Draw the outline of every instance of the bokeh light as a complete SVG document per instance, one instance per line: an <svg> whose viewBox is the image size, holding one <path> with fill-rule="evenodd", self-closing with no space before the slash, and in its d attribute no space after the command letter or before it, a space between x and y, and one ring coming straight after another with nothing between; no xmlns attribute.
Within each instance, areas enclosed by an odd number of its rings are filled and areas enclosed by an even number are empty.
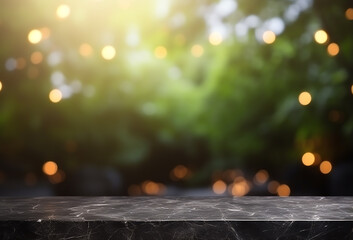
<svg viewBox="0 0 353 240"><path fill-rule="evenodd" d="M148 195L158 195L162 193L165 189L165 186L163 184L157 183L153 181L148 180L144 182L143 182L141 187L144 193L146 193Z"/></svg>
<svg viewBox="0 0 353 240"><path fill-rule="evenodd" d="M263 184L268 181L269 177L269 175L267 171L265 170L260 170L255 174L254 178L254 182L259 185Z"/></svg>
<svg viewBox="0 0 353 240"><path fill-rule="evenodd" d="M298 98L300 104L305 106L306 105L310 104L310 103L312 100L311 94L310 93L305 91L305 92L300 93L299 97Z"/></svg>
<svg viewBox="0 0 353 240"><path fill-rule="evenodd" d="M234 196L238 196L238 197L246 195L250 190L250 185L245 179L245 178L240 176L235 179L233 184L230 185L229 188L230 193Z"/></svg>
<svg viewBox="0 0 353 240"><path fill-rule="evenodd" d="M278 186L277 191L278 196L283 197L285 197L289 196L291 191L290 192L290 188L289 186L285 184L280 184L282 185Z"/></svg>
<svg viewBox="0 0 353 240"><path fill-rule="evenodd" d="M220 33L216 32L212 32L209 36L209 41L212 45L216 46L222 43L223 39L222 35Z"/></svg>
<svg viewBox="0 0 353 240"><path fill-rule="evenodd" d="M1 55L3 74L0 78L0 94L4 116L1 121L9 140L17 138L18 115L29 121L21 131L21 141L9 141L1 154L10 159L26 154L23 170L1 169L10 177L18 171L21 184L33 182L33 167L38 159L42 159L38 168L38 186L41 185L42 164L51 156L58 157L69 173L79 166L69 164L71 159L79 159L83 151L87 153L80 169L101 159L94 154L107 156L101 158L109 168L110 161L125 167L115 169L121 176L122 185L116 194L153 195L162 193L163 186L155 180L171 184L170 194L184 194L183 188L194 188L192 194L225 194L237 196L252 195L287 195L301 192L301 186L311 191L315 186L307 182L325 179L324 175L339 169L341 163L333 159L348 159L351 124L348 101L353 99L353 79L349 68L350 40L349 27L353 19L353 8L344 3L340 7L341 11L326 9L332 25L325 25L325 11L312 15L317 9L310 5L299 7L293 1L277 6L266 3L254 12L233 0L222 0L217 3L205 2L190 5L189 11L180 11L178 1L166 3L165 17L159 18L146 9L158 7L162 1L152 1L138 7L130 0L111 3L100 0L83 7L82 2L63 1L42 3L39 8L36 3L25 3L17 10L10 4L4 4L11 12L2 16L0 27L3 31L3 50ZM42 116L50 115L56 120L56 110L60 110L59 124L51 123L45 136L32 136L33 129L41 129L44 122ZM54 184L64 181L65 173L59 169L47 178ZM236 4L238 16L226 15L226 2ZM75 132L65 131L55 135L63 126L73 130L81 118L85 120L85 127L77 128ZM291 180L293 170L308 172L301 181ZM242 174L235 168L243 162L253 162ZM331 193L331 188L325 180L317 191ZM21 107L29 95L28 105L36 105L36 111ZM60 144L56 150L49 147L52 136ZM22 142L33 141L42 143L23 148ZM263 147L269 147L277 155L263 154ZM294 155L300 168L292 168L290 160ZM151 160L158 169L143 170ZM248 105L259 107L255 118ZM86 129L91 129L93 137L86 141ZM129 10L117 16L116 8ZM280 83L270 80L276 77L286 79ZM289 194L279 191L287 185ZM134 172L143 172L143 176L130 174ZM335 22L339 28L332 30ZM278 145L278 139L285 140ZM259 91L263 97L259 100ZM163 159L170 157L169 162Z"/></svg>
<svg viewBox="0 0 353 240"><path fill-rule="evenodd" d="M38 43L42 40L42 35L41 31L37 29L34 29L30 31L28 35L28 41L33 44L37 44Z"/></svg>
<svg viewBox="0 0 353 240"><path fill-rule="evenodd" d="M37 51L35 52L33 52L30 57L30 61L34 64L40 64L43 60L43 56L41 52Z"/></svg>
<svg viewBox="0 0 353 240"><path fill-rule="evenodd" d="M162 59L166 57L167 55L167 49L163 46L159 46L155 48L154 53L154 54L157 58Z"/></svg>
<svg viewBox="0 0 353 240"><path fill-rule="evenodd" d="M315 32L314 37L315 41L320 44L323 44L327 42L328 38L328 37L327 33L323 30L319 30Z"/></svg>
<svg viewBox="0 0 353 240"><path fill-rule="evenodd" d="M10 59L7 59L5 63L5 67L8 71L12 71L16 69L17 65L17 60L13 58L8 58Z"/></svg>
<svg viewBox="0 0 353 240"><path fill-rule="evenodd" d="M65 4L62 4L57 8L56 13L57 17L61 19L67 18L70 14L71 9L70 8L69 6Z"/></svg>
<svg viewBox="0 0 353 240"><path fill-rule="evenodd" d="M90 44L86 43L82 43L84 44L81 44L79 48L79 52L82 56L87 57L91 55L93 51L93 50Z"/></svg>
<svg viewBox="0 0 353 240"><path fill-rule="evenodd" d="M216 181L212 186L212 189L214 193L218 194L222 194L226 191L227 187L227 186L224 181L220 180Z"/></svg>
<svg viewBox="0 0 353 240"><path fill-rule="evenodd" d="M338 44L334 43L330 43L327 48L327 51L330 56L335 56L339 53L340 49Z"/></svg>
<svg viewBox="0 0 353 240"><path fill-rule="evenodd" d="M276 36L274 32L270 31L265 31L262 36L262 38L264 42L264 43L269 44L271 44L275 42L276 38Z"/></svg>
<svg viewBox="0 0 353 240"><path fill-rule="evenodd" d="M271 193L273 194L277 194L277 190L280 184L279 182L272 180L274 181L270 181L267 186L267 190Z"/></svg>
<svg viewBox="0 0 353 240"><path fill-rule="evenodd" d="M145 184L144 189L145 193L149 194L150 195L155 195L159 193L159 187L157 183L150 181L149 182Z"/></svg>
<svg viewBox="0 0 353 240"><path fill-rule="evenodd" d="M324 174L329 174L331 172L332 168L332 164L328 161L323 161L320 165L320 172Z"/></svg>
<svg viewBox="0 0 353 240"><path fill-rule="evenodd" d="M233 196L239 196L237 197L243 196L247 194L249 190L249 186L244 182L239 182L241 183L234 183L232 187L232 191L231 192Z"/></svg>
<svg viewBox="0 0 353 240"><path fill-rule="evenodd" d="M302 159L302 163L306 166L310 166L314 164L315 160L315 156L314 154L310 152L307 152L303 154Z"/></svg>
<svg viewBox="0 0 353 240"><path fill-rule="evenodd" d="M174 167L170 173L170 176L172 180L178 180L182 179L186 177L189 171L188 168L183 165L176 165L178 166Z"/></svg>
<svg viewBox="0 0 353 240"><path fill-rule="evenodd" d="M51 90L49 94L49 98L51 102L56 103L60 102L62 99L62 92L58 89L55 89Z"/></svg>
<svg viewBox="0 0 353 240"><path fill-rule="evenodd" d="M55 162L51 161L48 161L44 163L42 167L42 171L47 175L53 175L57 172L58 168L57 164Z"/></svg>
<svg viewBox="0 0 353 240"><path fill-rule="evenodd" d="M353 20L353 8L349 8L345 11L345 15L348 20Z"/></svg>
<svg viewBox="0 0 353 240"><path fill-rule="evenodd" d="M201 57L203 55L204 51L203 47L200 45L196 44L192 46L191 51L192 55L195 57Z"/></svg>
<svg viewBox="0 0 353 240"><path fill-rule="evenodd" d="M106 60L111 60L115 57L116 53L116 51L114 47L110 45L108 45L104 47L103 48L101 52L102 57Z"/></svg>
<svg viewBox="0 0 353 240"><path fill-rule="evenodd" d="M53 51L49 53L47 57L47 63L51 66L55 66L61 63L63 59L63 53L60 51Z"/></svg>

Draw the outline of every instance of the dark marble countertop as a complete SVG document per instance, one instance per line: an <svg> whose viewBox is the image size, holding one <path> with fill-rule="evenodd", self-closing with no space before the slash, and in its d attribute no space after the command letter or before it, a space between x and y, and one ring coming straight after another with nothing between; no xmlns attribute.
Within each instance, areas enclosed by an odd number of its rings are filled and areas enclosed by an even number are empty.
<svg viewBox="0 0 353 240"><path fill-rule="evenodd" d="M285 198L277 197L214 197L210 198L200 197L196 198L186 197L41 197L37 198L0 198L0 221L34 221L39 222L47 220L62 221L122 221L152 222L175 221L353 221L353 197L289 197Z"/></svg>

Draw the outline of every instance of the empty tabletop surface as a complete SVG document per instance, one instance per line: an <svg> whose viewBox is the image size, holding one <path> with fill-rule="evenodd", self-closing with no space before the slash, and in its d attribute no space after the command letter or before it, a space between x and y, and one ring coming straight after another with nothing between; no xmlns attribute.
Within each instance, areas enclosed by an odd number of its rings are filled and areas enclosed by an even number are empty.
<svg viewBox="0 0 353 240"><path fill-rule="evenodd" d="M238 197L49 197L27 198L4 198L0 199L0 221L43 221L47 220L56 221L137 221L142 222L165 221L353 221L353 197Z"/></svg>

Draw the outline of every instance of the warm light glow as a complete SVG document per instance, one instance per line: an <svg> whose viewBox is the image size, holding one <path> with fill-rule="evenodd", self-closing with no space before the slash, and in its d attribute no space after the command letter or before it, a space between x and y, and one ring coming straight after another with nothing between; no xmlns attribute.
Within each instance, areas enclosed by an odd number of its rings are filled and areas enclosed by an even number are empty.
<svg viewBox="0 0 353 240"><path fill-rule="evenodd" d="M64 4L61 5L57 8L56 13L57 17L62 19L67 18L70 14L70 7L68 5Z"/></svg>
<svg viewBox="0 0 353 240"><path fill-rule="evenodd" d="M35 53L34 51L31 55L30 59L33 64L38 64L42 62L43 60L43 56L41 52L37 51Z"/></svg>
<svg viewBox="0 0 353 240"><path fill-rule="evenodd" d="M41 31L37 29L34 29L30 31L28 35L28 41L33 44L37 44L38 43L42 40L42 35Z"/></svg>
<svg viewBox="0 0 353 240"><path fill-rule="evenodd" d="M226 191L227 187L227 185L221 180L216 181L212 186L212 189L214 193L218 194L222 194Z"/></svg>
<svg viewBox="0 0 353 240"><path fill-rule="evenodd" d="M85 43L81 44L79 48L79 52L82 56L87 57L91 55L93 51L92 47L88 43Z"/></svg>
<svg viewBox="0 0 353 240"><path fill-rule="evenodd" d="M351 85L351 92L353 95L353 85Z"/></svg>
<svg viewBox="0 0 353 240"><path fill-rule="evenodd" d="M255 183L260 185L263 184L268 181L269 177L269 175L267 171L265 170L260 170L255 174L254 179L254 181Z"/></svg>
<svg viewBox="0 0 353 240"><path fill-rule="evenodd" d="M327 43L328 37L327 33L323 30L319 30L315 32L314 37L315 41L320 44L324 44L326 41Z"/></svg>
<svg viewBox="0 0 353 240"><path fill-rule="evenodd" d="M306 105L310 104L310 103L312 99L311 94L308 92L304 92L300 93L300 94L298 98L300 104L302 105Z"/></svg>
<svg viewBox="0 0 353 240"><path fill-rule="evenodd" d="M116 54L116 51L114 47L110 45L108 45L104 47L101 52L102 57L106 60L110 60L114 58Z"/></svg>
<svg viewBox="0 0 353 240"><path fill-rule="evenodd" d="M52 89L54 90L50 91L49 96L50 101L54 103L56 103L60 102L62 98L62 94L60 90L56 89Z"/></svg>
<svg viewBox="0 0 353 240"><path fill-rule="evenodd" d="M188 169L184 166L182 165L178 165L172 170L170 175L173 180L179 180L185 178L188 173Z"/></svg>
<svg viewBox="0 0 353 240"><path fill-rule="evenodd" d="M194 57L201 57L203 54L204 50L202 46L197 44L195 45L193 45L191 49L191 52Z"/></svg>
<svg viewBox="0 0 353 240"><path fill-rule="evenodd" d="M0 80L0 92L2 89L2 82Z"/></svg>
<svg viewBox="0 0 353 240"><path fill-rule="evenodd" d="M277 194L282 197L286 197L290 195L290 189L288 185L284 184L280 185L277 189Z"/></svg>
<svg viewBox="0 0 353 240"><path fill-rule="evenodd" d="M335 56L339 53L340 49L338 45L339 44L334 43L330 43L327 48L327 51L330 56Z"/></svg>
<svg viewBox="0 0 353 240"><path fill-rule="evenodd" d="M156 195L160 193L161 189L159 184L152 181L146 181L142 184L142 188L145 193L149 195Z"/></svg>
<svg viewBox="0 0 353 240"><path fill-rule="evenodd" d="M271 44L275 42L276 38L276 36L274 32L270 31L266 31L264 32L262 37L264 42L267 44Z"/></svg>
<svg viewBox="0 0 353 240"><path fill-rule="evenodd" d="M42 169L45 174L50 176L51 175L57 174L56 173L58 169L58 167L56 163L52 161L46 161L48 162L44 163Z"/></svg>
<svg viewBox="0 0 353 240"><path fill-rule="evenodd" d="M221 44L223 40L222 36L221 34L217 32L214 32L210 34L209 37L209 41L211 44L216 46L217 45Z"/></svg>
<svg viewBox="0 0 353 240"><path fill-rule="evenodd" d="M277 190L280 184L278 184L280 183L276 181L273 181L269 182L269 183L267 187L268 191L273 194L277 194Z"/></svg>
<svg viewBox="0 0 353 240"><path fill-rule="evenodd" d="M156 57L161 59L166 57L167 55L167 49L163 46L159 46L155 48L154 53Z"/></svg>
<svg viewBox="0 0 353 240"><path fill-rule="evenodd" d="M323 161L320 165L320 169L321 173L326 174L330 173L332 169L332 164L328 161Z"/></svg>
<svg viewBox="0 0 353 240"><path fill-rule="evenodd" d="M249 189L248 185L245 183L234 183L231 192L233 196L238 196L238 197L246 195L248 193Z"/></svg>
<svg viewBox="0 0 353 240"><path fill-rule="evenodd" d="M302 159L302 163L306 166L310 166L314 164L315 160L315 155L313 153L309 152L308 152L304 154L303 153Z"/></svg>
<svg viewBox="0 0 353 240"><path fill-rule="evenodd" d="M346 18L349 20L353 20L353 8L348 8L345 13Z"/></svg>
<svg viewBox="0 0 353 240"><path fill-rule="evenodd" d="M234 181L234 182L230 187L230 191L233 196L238 196L238 197L246 195L250 190L250 187L247 181L242 177L237 177Z"/></svg>

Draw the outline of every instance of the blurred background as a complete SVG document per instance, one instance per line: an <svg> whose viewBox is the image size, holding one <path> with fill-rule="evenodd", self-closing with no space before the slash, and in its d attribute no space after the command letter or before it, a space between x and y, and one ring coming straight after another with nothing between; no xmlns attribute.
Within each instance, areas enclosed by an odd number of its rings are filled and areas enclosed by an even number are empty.
<svg viewBox="0 0 353 240"><path fill-rule="evenodd" d="M104 195L236 196L253 195L353 195L353 1L307 0L260 1L256 0L200 0L190 1L168 0L77 0L73 1L17 0L0 0L0 196Z"/></svg>

